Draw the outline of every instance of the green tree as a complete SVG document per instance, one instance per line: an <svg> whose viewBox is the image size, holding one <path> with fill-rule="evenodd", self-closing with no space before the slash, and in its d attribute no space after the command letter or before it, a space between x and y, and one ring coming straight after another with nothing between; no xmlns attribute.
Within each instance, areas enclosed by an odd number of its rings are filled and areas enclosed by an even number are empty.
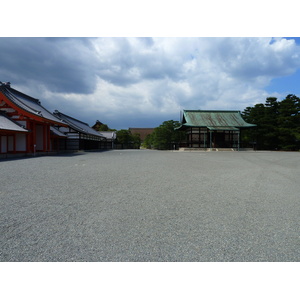
<svg viewBox="0 0 300 300"><path fill-rule="evenodd" d="M98 131L110 131L110 130L107 124L101 124L99 127Z"/></svg>
<svg viewBox="0 0 300 300"><path fill-rule="evenodd" d="M152 148L153 140L153 136L152 134L148 134L144 140L142 146L145 148L150 149Z"/></svg>
<svg viewBox="0 0 300 300"><path fill-rule="evenodd" d="M278 149L279 145L279 141L278 136L279 136L278 129L278 121L279 113L278 109L279 107L279 103L275 97L270 97L266 99L265 108L265 115L263 120L264 134L264 145L266 149L275 150L273 149Z"/></svg>
<svg viewBox="0 0 300 300"><path fill-rule="evenodd" d="M300 99L296 96L291 94L281 101L279 101L274 97L267 98L265 104L257 104L253 107L247 107L242 114L245 120L246 121L257 125L256 129L252 131L248 130L243 137L246 142L252 139L257 141L257 145L258 149L277 150L275 149L288 150L300 150Z"/></svg>
<svg viewBox="0 0 300 300"><path fill-rule="evenodd" d="M265 108L264 104L258 103L260 104L257 104L253 107L248 107L243 111L242 115L245 121L252 124L256 124L258 126L254 129L249 129L244 131L242 135L242 142L256 142L257 144L257 148L260 149L264 149L264 141L265 129L263 125L264 123L265 112Z"/></svg>
<svg viewBox="0 0 300 300"><path fill-rule="evenodd" d="M95 124L92 128L96 130L97 131L117 131L114 129L109 128L107 124L104 124L98 120L97 120Z"/></svg>
<svg viewBox="0 0 300 300"><path fill-rule="evenodd" d="M155 128L152 134L147 136L145 140L143 145L148 148L153 148L161 150L168 150L173 149L174 146L179 143L182 138L183 138L184 134L183 132L177 131L174 129L180 126L180 122L171 120L168 121L164 121L160 126Z"/></svg>
<svg viewBox="0 0 300 300"><path fill-rule="evenodd" d="M132 140L133 146L135 149L139 149L141 145L141 141L140 134L138 133L133 133L135 134L131 134L131 138Z"/></svg>
<svg viewBox="0 0 300 300"><path fill-rule="evenodd" d="M284 150L298 150L300 146L300 100L296 95L289 94L286 98L279 103L279 109L278 107L279 115L278 119L279 141L279 146Z"/></svg>
<svg viewBox="0 0 300 300"><path fill-rule="evenodd" d="M140 135L136 133L137 134L132 134L130 131L130 130L121 129L116 132L116 143L120 145L122 149L125 148L133 149L131 148L139 149L140 147L141 142Z"/></svg>
<svg viewBox="0 0 300 300"><path fill-rule="evenodd" d="M116 143L121 145L122 148L128 148L129 145L131 141L131 134L129 130L121 129L116 132Z"/></svg>

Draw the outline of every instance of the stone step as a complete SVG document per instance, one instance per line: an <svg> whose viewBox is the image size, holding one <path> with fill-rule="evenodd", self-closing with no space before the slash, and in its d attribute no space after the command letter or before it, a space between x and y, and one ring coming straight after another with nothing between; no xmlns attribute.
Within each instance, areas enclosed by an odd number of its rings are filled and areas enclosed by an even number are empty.
<svg viewBox="0 0 300 300"><path fill-rule="evenodd" d="M235 148L179 148L179 151L198 152L197 151L199 152L208 151L239 151Z"/></svg>

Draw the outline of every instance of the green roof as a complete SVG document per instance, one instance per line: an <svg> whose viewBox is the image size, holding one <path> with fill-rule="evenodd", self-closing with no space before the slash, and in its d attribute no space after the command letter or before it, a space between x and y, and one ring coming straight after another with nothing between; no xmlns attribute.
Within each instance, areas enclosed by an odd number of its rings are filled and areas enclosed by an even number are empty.
<svg viewBox="0 0 300 300"><path fill-rule="evenodd" d="M252 127L256 126L256 125L245 122L242 117L240 111L210 110L183 110L182 123L180 128L189 127L206 127L211 130L238 130L238 128Z"/></svg>

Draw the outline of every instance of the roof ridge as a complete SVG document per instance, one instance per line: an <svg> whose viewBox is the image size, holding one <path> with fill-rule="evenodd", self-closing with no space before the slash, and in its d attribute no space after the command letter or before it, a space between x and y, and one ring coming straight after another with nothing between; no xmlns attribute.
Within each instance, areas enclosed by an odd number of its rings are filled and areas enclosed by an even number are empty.
<svg viewBox="0 0 300 300"><path fill-rule="evenodd" d="M66 117L81 123L86 125L89 126L89 124L81 121L82 120L79 120L63 113L57 110L55 110L55 113L57 113L62 115Z"/></svg>
<svg viewBox="0 0 300 300"><path fill-rule="evenodd" d="M61 115L65 116L66 117L70 117L62 113L57 110L55 110L54 115L56 116L57 113L59 116L59 118L70 126L72 126L76 128L76 129L85 133L86 131L87 130L83 130L85 129L75 124L71 121L60 116ZM74 120L76 119L70 118Z"/></svg>
<svg viewBox="0 0 300 300"><path fill-rule="evenodd" d="M39 111L31 107L18 98L9 90L7 91L6 91L9 95L12 98L20 102L27 108L28 108L33 111L37 113L38 114L42 113L40 112L42 111ZM23 108L20 105L13 100L14 104L21 108ZM39 100L39 104L38 102L36 102L37 105L38 103L41 107ZM19 94L23 94L21 93L17 91ZM15 91L17 90L12 89ZM6 95L7 97L7 94Z"/></svg>
<svg viewBox="0 0 300 300"><path fill-rule="evenodd" d="M189 110L182 110L185 112L240 112L240 110L191 110L187 109Z"/></svg>
<svg viewBox="0 0 300 300"><path fill-rule="evenodd" d="M5 86L5 88L13 91L14 92L15 92L20 95L23 96L27 97L28 99L33 101L38 104L40 104L41 103L39 99L35 98L32 97L13 88L9 86Z"/></svg>

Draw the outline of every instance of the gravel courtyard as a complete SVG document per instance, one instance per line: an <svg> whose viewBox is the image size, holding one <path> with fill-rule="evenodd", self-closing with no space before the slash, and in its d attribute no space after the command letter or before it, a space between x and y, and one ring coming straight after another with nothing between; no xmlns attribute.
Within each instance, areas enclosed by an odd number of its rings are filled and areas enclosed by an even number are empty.
<svg viewBox="0 0 300 300"><path fill-rule="evenodd" d="M1 188L0 193L0 261L100 261L131 261L173 261L208 262L241 261L300 261L300 153L282 152L192 152L137 150L115 150L104 152L79 153L71 155L49 156L0 161Z"/></svg>

